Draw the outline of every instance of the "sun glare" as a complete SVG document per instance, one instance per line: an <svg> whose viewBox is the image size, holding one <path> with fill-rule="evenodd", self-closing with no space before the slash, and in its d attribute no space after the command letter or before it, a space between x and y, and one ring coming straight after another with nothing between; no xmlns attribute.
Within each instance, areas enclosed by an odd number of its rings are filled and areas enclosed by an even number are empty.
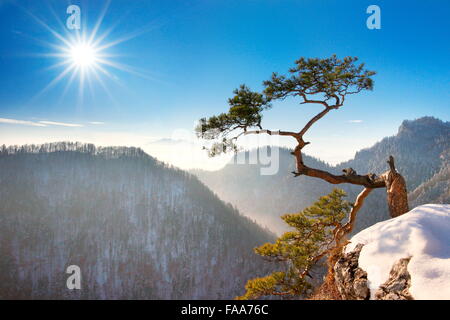
<svg viewBox="0 0 450 320"><path fill-rule="evenodd" d="M70 48L70 58L72 63L76 66L86 68L94 65L97 59L96 52L96 51L93 47L87 44L79 43L81 44L77 44Z"/></svg>
<svg viewBox="0 0 450 320"><path fill-rule="evenodd" d="M124 42L134 38L145 31L136 32L114 39L106 40L111 34L117 24L115 24L99 35L99 31L110 2L107 1L92 29L88 30L84 27L82 31L76 30L67 30L63 33L59 33L43 21L31 13L29 13L32 18L52 34L57 41L56 43L50 42L48 44L54 51L45 55L46 56L58 58L58 61L48 68L61 68L60 73L55 76L35 97L39 97L64 79L68 80L62 92L62 98L76 78L78 78L78 89L79 101L82 102L86 84L92 88L92 83L94 79L105 91L112 101L114 99L105 81L112 81L122 86L122 84L117 76L110 72L110 69L114 69L148 79L153 79L138 69L137 69L116 61L115 61L119 55L108 53L109 49ZM60 25L63 25L60 20Z"/></svg>

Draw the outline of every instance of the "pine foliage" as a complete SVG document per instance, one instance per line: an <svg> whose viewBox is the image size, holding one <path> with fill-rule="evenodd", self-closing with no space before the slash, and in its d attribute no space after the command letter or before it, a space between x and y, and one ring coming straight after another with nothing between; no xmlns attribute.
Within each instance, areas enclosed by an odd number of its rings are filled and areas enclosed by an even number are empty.
<svg viewBox="0 0 450 320"><path fill-rule="evenodd" d="M238 299L253 299L265 296L304 296L311 293L312 285L309 277L309 272L334 246L334 236L333 231L348 214L351 208L351 204L343 198L347 195L343 190L335 189L329 194L321 197L311 206L298 213L285 215L281 218L294 230L285 233L277 239L275 243L267 243L255 249L256 253L267 260L280 263L284 270L275 272L267 276L250 280L246 283L246 293Z"/></svg>

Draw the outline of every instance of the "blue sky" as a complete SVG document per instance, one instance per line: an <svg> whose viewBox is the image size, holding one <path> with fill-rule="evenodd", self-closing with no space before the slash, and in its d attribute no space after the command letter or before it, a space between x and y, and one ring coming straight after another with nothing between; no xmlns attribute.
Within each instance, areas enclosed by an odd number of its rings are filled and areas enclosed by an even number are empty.
<svg viewBox="0 0 450 320"><path fill-rule="evenodd" d="M369 69L377 71L374 91L350 97L343 109L328 115L309 132L308 140L313 143L304 151L331 162L347 160L361 147L368 147L385 136L395 134L402 120L429 115L449 121L450 40L450 2L443 0L428 1L236 0L168 1L112 0L96 35L101 35L114 26L105 38L104 43L128 39L106 49L110 61L126 66L127 71L105 66L110 76L102 75L103 85L90 74L91 86L86 86L81 100L77 78L67 87L71 73L47 91L39 94L64 68L50 68L62 58L47 55L59 52L47 43L62 45L61 41L54 37L35 17L67 39L75 34L65 27L66 9L69 4L80 5L83 24L81 31L90 34L107 1L92 1L0 0L0 120L0 139L0 144L38 143L47 141L74 140L115 145L119 144L140 146L161 159L170 161L168 154L173 146L160 144L162 138L186 138L199 118L228 110L226 102L233 89L243 83L254 89L261 89L261 83L274 71L285 73L298 57L327 57L334 53L340 56L358 56ZM311 116L320 111L316 106L299 105L294 99L274 106L264 117L264 126L271 129L299 129ZM381 30L369 30L366 26L366 7L376 3L381 9ZM203 159L176 164L183 167L206 167Z"/></svg>

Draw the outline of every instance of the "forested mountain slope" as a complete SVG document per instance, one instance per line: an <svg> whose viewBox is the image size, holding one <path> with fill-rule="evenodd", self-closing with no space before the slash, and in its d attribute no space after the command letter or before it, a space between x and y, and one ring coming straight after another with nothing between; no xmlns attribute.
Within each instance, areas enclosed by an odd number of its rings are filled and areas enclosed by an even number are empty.
<svg viewBox="0 0 450 320"><path fill-rule="evenodd" d="M342 174L342 169L352 167L357 173L365 174L370 172L380 174L389 169L386 161L391 154L395 157L397 170L405 177L410 195L410 203L411 207L430 202L445 203L449 197L448 179L442 178L448 175L448 161L450 153L450 123L430 117L424 117L413 121L404 121L395 136L385 138L371 147L357 152L353 160L334 166L330 166L313 157L305 156L304 161L308 166L326 170L338 174ZM331 185L319 179L302 176L294 178L291 172L295 170L293 157L288 149L280 149L280 169L276 175L264 176L260 174L260 165L237 164L231 163L220 170L212 172L197 170L192 171L222 199L233 204L242 212L279 233L287 229L278 216L290 212L297 212L310 205L319 197L329 193L335 186L347 191L350 202L354 200L363 187L350 185ZM355 231L356 232L389 217L385 197L385 189L379 189L371 192L359 214ZM431 185L423 185L427 180Z"/></svg>
<svg viewBox="0 0 450 320"><path fill-rule="evenodd" d="M135 148L97 148L92 145L60 143L39 146L3 147L0 156L0 298L49 299L58 298L115 299L119 298L150 299L202 299L231 298L242 293L247 279L267 273L269 266L253 254L253 248L267 241L273 240L273 236L220 200L195 177L185 172L171 168ZM70 265L79 265L82 274L81 290L68 290L66 268Z"/></svg>
<svg viewBox="0 0 450 320"><path fill-rule="evenodd" d="M414 207L420 204L427 203L450 204L450 165L447 165L434 175L428 180L420 185L410 193L410 201Z"/></svg>

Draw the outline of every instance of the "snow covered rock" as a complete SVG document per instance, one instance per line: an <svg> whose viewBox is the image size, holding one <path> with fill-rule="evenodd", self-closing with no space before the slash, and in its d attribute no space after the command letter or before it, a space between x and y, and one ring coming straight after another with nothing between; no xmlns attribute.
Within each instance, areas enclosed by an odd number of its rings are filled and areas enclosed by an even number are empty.
<svg viewBox="0 0 450 320"><path fill-rule="evenodd" d="M344 257L353 251L359 251L358 267L367 273L367 285L370 290L370 299L450 299L450 205L441 205L429 204L420 206L401 216L378 223L356 234L350 241L345 250Z"/></svg>

